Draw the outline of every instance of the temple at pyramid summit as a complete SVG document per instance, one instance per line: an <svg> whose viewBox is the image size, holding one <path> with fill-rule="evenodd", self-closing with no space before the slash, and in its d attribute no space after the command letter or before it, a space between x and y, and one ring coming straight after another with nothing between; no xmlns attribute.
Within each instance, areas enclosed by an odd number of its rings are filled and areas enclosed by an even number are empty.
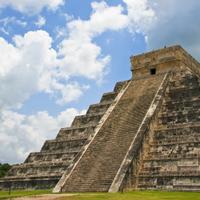
<svg viewBox="0 0 200 200"><path fill-rule="evenodd" d="M5 177L0 180L0 188L27 189L37 189L52 188L54 192L114 192L126 190L140 190L144 189L155 190L200 191L200 64L180 46L173 46L131 57L132 73L132 79L116 83L112 92L104 93L99 103L90 105L85 115L76 116L70 127L61 128L55 139L46 141L39 152L32 152L22 164L13 166Z"/></svg>

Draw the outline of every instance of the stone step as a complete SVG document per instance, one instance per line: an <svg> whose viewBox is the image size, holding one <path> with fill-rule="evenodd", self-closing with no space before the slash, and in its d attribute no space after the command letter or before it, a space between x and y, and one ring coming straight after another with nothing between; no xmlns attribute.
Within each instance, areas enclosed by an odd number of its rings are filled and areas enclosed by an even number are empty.
<svg viewBox="0 0 200 200"><path fill-rule="evenodd" d="M143 178L139 178L138 190L139 189L149 189L166 190L171 191L169 190L182 191L200 191L200 178L196 177L185 177L187 178L181 177L160 177L156 178L152 177L147 177Z"/></svg>
<svg viewBox="0 0 200 200"><path fill-rule="evenodd" d="M12 190L27 190L46 189L50 189L54 188L56 184L59 180L61 176L57 176L56 174L52 176L51 177L51 173L49 176L36 176L38 175L30 176L20 176L22 177L16 176L10 177L2 179L0 179L0 187L1 189L6 191L7 190L10 188Z"/></svg>
<svg viewBox="0 0 200 200"><path fill-rule="evenodd" d="M198 142L200 142L200 133L194 133L190 135L190 137L187 136L189 135L177 135L173 137L174 136L169 137L171 136L165 137L163 135L163 138L160 137L159 139L155 139L152 143L151 141L151 145L160 145L165 144L163 145L168 144L179 144L179 142L180 140L184 142L185 143L190 142L188 143L195 142L193 143Z"/></svg>
<svg viewBox="0 0 200 200"><path fill-rule="evenodd" d="M42 152L36 152L30 153L26 160L25 159L25 163L34 163L44 161L50 162L63 161L72 161L79 151L79 150L75 151L59 152L50 153Z"/></svg>
<svg viewBox="0 0 200 200"><path fill-rule="evenodd" d="M198 77L192 73L188 71L184 70L183 72L179 73L178 73L173 77L173 81L178 82L179 86L180 84L183 85L192 85L199 82Z"/></svg>
<svg viewBox="0 0 200 200"><path fill-rule="evenodd" d="M195 81L192 82L192 83L188 81L189 82L185 81L184 81L183 80L181 84L180 81L170 81L168 85L168 87L170 91L183 90L185 89L186 91L189 87L189 89L192 88L198 88L200 85L200 83L199 82L195 80ZM184 82L185 82L184 85L183 82Z"/></svg>
<svg viewBox="0 0 200 200"><path fill-rule="evenodd" d="M188 112L184 113L184 112L171 113L165 114L167 113L162 113L160 114L158 120L159 118L159 124L165 125L170 124L176 124L192 122L194 123L195 122L200 122L200 110L197 110L193 109Z"/></svg>
<svg viewBox="0 0 200 200"><path fill-rule="evenodd" d="M49 180L47 181L53 180L57 180L58 183L58 181L61 177L62 176L57 173L52 173L48 175L44 174L28 175L25 174L23 177L23 175L17 176L7 176L0 179L0 184L5 181L11 181L9 182L17 181L21 181L19 182L26 181L28 179L29 181L36 180L40 181L45 180Z"/></svg>
<svg viewBox="0 0 200 200"><path fill-rule="evenodd" d="M51 162L47 161L42 161L44 162L40 162L39 165L37 162L37 166L35 163L26 163L18 164L13 166L12 169L23 168L30 168L45 167L49 167L49 165L56 166L60 166L58 165L63 166L67 166L71 163L70 162L64 161L59 161L53 162L49 161Z"/></svg>
<svg viewBox="0 0 200 200"><path fill-rule="evenodd" d="M188 192L194 191L198 191L199 193L200 189L200 183L196 184L195 183L193 184L186 184L182 185L184 184L179 184L173 185L173 189L175 190L182 191L190 191Z"/></svg>
<svg viewBox="0 0 200 200"><path fill-rule="evenodd" d="M190 157L194 159L197 159L195 158L199 157L199 153L193 153L197 150L195 149L196 150L178 152L174 152L170 149L169 149L165 151L156 152L155 150L155 152L151 151L144 157L144 160L156 161L159 160L168 162L179 159L190 158Z"/></svg>
<svg viewBox="0 0 200 200"><path fill-rule="evenodd" d="M123 88L127 85L130 80L126 80L128 81L124 81L118 82L115 84L114 91L115 92L119 93L121 90Z"/></svg>
<svg viewBox="0 0 200 200"><path fill-rule="evenodd" d="M90 105L86 114L88 115L100 113L105 113L106 111L109 107L113 101L108 102L95 104Z"/></svg>
<svg viewBox="0 0 200 200"><path fill-rule="evenodd" d="M158 141L164 139L168 139L182 137L188 137L186 136L191 135L192 137L196 136L200 136L200 125L199 123L193 124L188 124L188 123L184 126L185 125L177 126L162 128L158 128L154 130L154 136L153 136L155 141Z"/></svg>
<svg viewBox="0 0 200 200"><path fill-rule="evenodd" d="M149 152L148 153L145 158L151 158L153 159L157 157L160 158L167 157L172 158L170 157L175 158L173 157L179 158L181 154L182 159L183 158L192 155L199 155L200 153L200 143L194 144L190 143L192 144L186 144L174 145L158 146L158 148L150 148Z"/></svg>
<svg viewBox="0 0 200 200"><path fill-rule="evenodd" d="M187 170L189 171L176 171L156 172L149 171L145 172L140 172L138 176L140 178L156 178L160 177L164 178L169 177L199 177L200 175L200 170L196 171L192 170L191 171Z"/></svg>
<svg viewBox="0 0 200 200"><path fill-rule="evenodd" d="M153 155L153 153L148 153L150 154L147 154L145 158L143 160L144 163L150 161L152 162L157 161L164 162L177 161L181 159L195 159L193 160L200 158L200 154L195 153L191 154L184 154L186 155L177 154L173 155L175 154L165 155L161 154L159 155L157 154Z"/></svg>
<svg viewBox="0 0 200 200"><path fill-rule="evenodd" d="M104 113L98 113L100 114L84 115L76 116L73 121L72 123L72 127L80 127L86 124L89 125L91 125L96 126L102 117Z"/></svg>
<svg viewBox="0 0 200 200"><path fill-rule="evenodd" d="M83 125L79 127L72 127L62 128L59 132L56 138L57 139L61 138L64 139L76 139L88 137L94 133L94 128L95 130L96 125L91 125L85 124L87 125Z"/></svg>
<svg viewBox="0 0 200 200"><path fill-rule="evenodd" d="M172 100L179 101L188 100L192 98L199 97L199 94L200 86L198 87L190 87L182 88L182 87L180 88L170 89L168 93L167 92L168 97L167 100L174 99Z"/></svg>
<svg viewBox="0 0 200 200"><path fill-rule="evenodd" d="M47 176L52 173L61 176L65 170L66 170L70 163L68 162L59 161L57 162L42 162L38 164L32 163L24 163L17 166L12 167L9 171L7 175L7 177L12 176L26 176L33 175L31 176L38 175L45 175Z"/></svg>
<svg viewBox="0 0 200 200"><path fill-rule="evenodd" d="M122 82L117 82L115 85L113 92L104 93L100 102L100 103L90 105L88 110L87 113L88 114L93 114L102 113L106 111L113 101L122 88L126 86L128 82L129 81L120 81ZM110 98L110 102L109 100Z"/></svg>
<svg viewBox="0 0 200 200"><path fill-rule="evenodd" d="M84 138L80 139L75 139L77 140L73 139L61 140L60 139L50 140L45 141L45 142L41 150L41 152L58 152L62 151L64 152L69 151L80 150L80 149L85 143L87 139L88 138Z"/></svg>
<svg viewBox="0 0 200 200"><path fill-rule="evenodd" d="M167 173L174 172L184 172L184 173L189 171L190 172L191 170L196 171L200 171L199 159L193 159L195 160L187 159L180 159L178 160L171 161L167 160L163 161L164 160L158 161L145 161L141 167L141 169L140 173L151 173L158 174L164 172L169 172Z"/></svg>
<svg viewBox="0 0 200 200"><path fill-rule="evenodd" d="M116 92L107 92L109 93L104 93L100 101L100 103L104 103L112 101L115 99L118 93Z"/></svg>
<svg viewBox="0 0 200 200"><path fill-rule="evenodd" d="M190 112L188 111L193 110L200 109L200 99L195 99L190 101L186 101L178 102L179 101L174 102L170 101L171 102L165 102L165 103L162 107L162 108L161 112L163 113L167 113L172 112L172 113L181 112Z"/></svg>
<svg viewBox="0 0 200 200"><path fill-rule="evenodd" d="M198 77L193 75L194 74L190 74L190 75L183 76L177 77L177 76L173 78L174 79L170 81L169 84L170 89L173 88L182 87L180 86L185 87L189 87L194 86L192 87L197 87L199 86L199 82Z"/></svg>
<svg viewBox="0 0 200 200"><path fill-rule="evenodd" d="M161 119L163 118L170 117L180 117L178 116L182 117L186 116L187 117L191 115L193 113L195 115L200 113L200 107L197 109L193 109L193 108L187 111L184 110L176 112L177 111L173 112L163 112L159 113L158 117Z"/></svg>
<svg viewBox="0 0 200 200"><path fill-rule="evenodd" d="M168 162L170 162L168 163L173 162L182 160L187 159L185 160L189 159L187 160L191 159L195 160L199 158L199 154L189 154L181 155L177 154L169 155L161 155L163 154L155 155L157 154L150 155L149 153L149 156L144 158L143 163L147 162L151 162L154 163L159 161L164 163L165 161L166 163Z"/></svg>
<svg viewBox="0 0 200 200"><path fill-rule="evenodd" d="M196 140L192 138L187 138L187 140L168 140L164 141L164 140L160 142L161 143L155 141L150 143L150 149L158 149L165 148L165 146L167 146L166 148L177 146L178 147L182 145L182 147L196 147L196 148L200 146L199 144L200 142L198 138L196 139L198 140Z"/></svg>

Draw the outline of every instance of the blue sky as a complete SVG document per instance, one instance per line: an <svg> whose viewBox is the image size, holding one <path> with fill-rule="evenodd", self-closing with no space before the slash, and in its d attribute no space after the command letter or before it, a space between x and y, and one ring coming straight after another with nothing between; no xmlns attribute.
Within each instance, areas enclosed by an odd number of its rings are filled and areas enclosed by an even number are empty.
<svg viewBox="0 0 200 200"><path fill-rule="evenodd" d="M199 12L200 5L199 1L193 0L189 1L185 0L106 0L83 0L47 0L43 1L27 0L0 0L0 7L0 97L0 162L18 163L23 161L30 151L39 151L43 142L47 139L53 139L61 127L69 126L75 115L84 114L90 104L97 103L104 92L111 91L117 81L131 79L129 56L168 45L180 44L199 60L200 50L200 16Z"/></svg>

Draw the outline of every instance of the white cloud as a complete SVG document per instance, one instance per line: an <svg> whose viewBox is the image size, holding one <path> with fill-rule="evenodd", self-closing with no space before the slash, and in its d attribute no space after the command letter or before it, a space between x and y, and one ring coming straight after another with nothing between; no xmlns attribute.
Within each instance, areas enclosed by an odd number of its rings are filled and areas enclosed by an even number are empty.
<svg viewBox="0 0 200 200"><path fill-rule="evenodd" d="M18 107L27 99L34 93L38 91L39 89L38 83L45 72L52 69L56 64L56 52L51 47L51 43L52 41L50 37L47 32L41 31L37 31L35 32L29 32L24 35L24 37L20 36L15 36L13 40L14 40L14 45L6 41L2 38L0 38L0 58L1 62L0 71L0 97L1 95L0 104L0 109L10 107Z"/></svg>
<svg viewBox="0 0 200 200"><path fill-rule="evenodd" d="M66 74L72 74L76 76L80 75L88 78L97 80L101 80L104 75L106 71L106 67L109 63L112 58L108 55L103 55L101 47L94 43L94 39L101 34L107 31L117 31L122 30L128 28L132 32L140 32L145 34L147 30L151 27L156 18L155 14L153 10L150 6L147 0L124 0L127 10L127 14L125 14L125 10L121 5L115 6L110 6L104 1L91 3L92 13L89 20L83 20L79 19L70 21L67 26L68 30L68 37L60 43L58 54L60 58L59 65Z"/></svg>
<svg viewBox="0 0 200 200"><path fill-rule="evenodd" d="M98 2L93 2L91 5L93 9L93 12L90 18L90 21L85 25L87 29L87 25L88 27L88 32L95 35L96 34L100 34L108 30L117 31L126 27L128 23L126 15L123 14L124 9L121 5L115 6L109 6L104 2L96 3Z"/></svg>
<svg viewBox="0 0 200 200"><path fill-rule="evenodd" d="M89 41L82 41L81 45L77 40L70 39L66 39L68 40L64 40L60 46L59 55L60 56L62 57L59 64L60 65L62 69L61 70L67 75L71 74L74 76L82 76L90 79L94 79L98 80L102 79L103 75L104 75L105 69L110 60L110 56L105 56L101 55L101 48L95 44Z"/></svg>
<svg viewBox="0 0 200 200"><path fill-rule="evenodd" d="M123 13L123 7L119 5L120 6L111 7L107 5L104 1L100 2L101 3L93 2L91 5L93 10L89 20L73 20L68 23L67 28L68 26L69 35L67 39L63 40L59 47L59 51L58 54L60 58L60 65L65 74L72 74L75 76L83 76L88 78L97 80L101 80L104 75L106 67L111 59L109 55L104 56L101 49L98 45L93 42L94 38L106 31L111 30L117 31L122 29L126 27L128 22L126 17Z"/></svg>
<svg viewBox="0 0 200 200"><path fill-rule="evenodd" d="M0 76L0 94L2 98L0 100L0 109L3 107L18 107L33 94L39 91L50 93L55 98L57 103L62 104L71 102L78 99L89 86L81 86L77 83L75 84L68 80L72 77L76 77L80 76L97 81L101 81L105 74L108 65L111 59L110 55L103 55L101 47L94 42L95 38L106 31L118 31L129 27L135 27L136 31L140 30L139 25L143 24L147 27L154 16L153 10L148 7L147 0L135 1L137 0L123 0L127 5L128 15L124 14L125 10L121 5L115 6L109 6L105 1L91 3L92 11L89 20L73 19L67 23L68 35L60 44L58 48L58 52L52 48L52 37L45 31L40 30L27 32L24 36L16 36L13 38L14 44L9 43L0 37L0 57L1 61ZM42 5L48 5L52 7L58 5L60 1L43 1ZM39 15L38 22L35 24L42 27L45 23L45 19ZM16 19L6 18L1 22L5 25ZM14 88L13 93L7 92ZM5 1L8 2L15 2L13 1ZM56 99L59 95L59 100ZM20 0L19 4L23 2Z"/></svg>
<svg viewBox="0 0 200 200"><path fill-rule="evenodd" d="M9 43L2 38L0 38L0 58L1 62L0 73L0 109L7 108L19 108L30 96L39 91L44 92L51 94L55 98L57 103L62 104L71 102L78 99L88 87L84 85L81 86L77 83L73 83L68 80L69 77L67 75L71 76L70 72L65 74L58 66L57 53L52 47L52 39L47 32L39 30L41 31L29 32L22 36L16 36L13 38L14 44Z"/></svg>
<svg viewBox="0 0 200 200"><path fill-rule="evenodd" d="M62 97L57 99L56 103L62 105L63 105L72 101L76 101L83 95L85 90L89 89L89 86L88 85L84 85L80 86L79 83L75 82L70 83L65 85L61 84L57 85L59 84L55 85L59 88L54 88L61 91L62 91Z"/></svg>
<svg viewBox="0 0 200 200"><path fill-rule="evenodd" d="M39 28L43 27L46 23L46 19L44 17L40 16L39 15L37 22L36 20L35 25Z"/></svg>
<svg viewBox="0 0 200 200"><path fill-rule="evenodd" d="M146 31L150 29L151 25L152 26L156 19L156 15L150 4L148 0L123 0L127 7L128 17L129 23L129 27L132 32L137 32L146 33Z"/></svg>
<svg viewBox="0 0 200 200"><path fill-rule="evenodd" d="M0 8L3 8L9 6L16 10L30 15L30 14L34 14L38 13L44 8L50 9L53 10L57 9L58 7L64 3L64 1L62 0L43 0L39 1L33 0L1 0L0 3Z"/></svg>
<svg viewBox="0 0 200 200"><path fill-rule="evenodd" d="M70 125L74 117L77 115L85 113L85 111L79 111L73 108L69 108L58 115L58 116L54 117L48 114L48 112L44 111L39 112L34 115L29 115L29 116L17 113L12 111L6 110L3 111L0 116L0 149L0 163L11 162L13 163L22 162L30 152L39 151L42 145L46 139L53 139L56 135L61 127L65 127Z"/></svg>
<svg viewBox="0 0 200 200"><path fill-rule="evenodd" d="M23 36L16 36L13 38L14 44L9 43L2 38L0 38L0 58L1 62L0 73L0 108L1 112L0 119L0 141L1 145L0 150L1 159L0 162L18 162L23 160L26 156L28 152L39 150L39 149L46 138L54 138L59 128L68 125L75 115L80 113L75 109L68 109L60 114L56 117L51 116L46 112L39 112L34 115L29 116L23 115L7 109L10 108L16 108L23 104L25 100L29 98L35 92L42 91L56 95L56 99L59 97L60 104L72 101L80 97L85 86L79 86L78 83L72 83L68 82L62 83L56 70L57 63L56 56L56 51L51 46L52 40L48 33L44 31L38 31L34 32L29 32Z"/></svg>

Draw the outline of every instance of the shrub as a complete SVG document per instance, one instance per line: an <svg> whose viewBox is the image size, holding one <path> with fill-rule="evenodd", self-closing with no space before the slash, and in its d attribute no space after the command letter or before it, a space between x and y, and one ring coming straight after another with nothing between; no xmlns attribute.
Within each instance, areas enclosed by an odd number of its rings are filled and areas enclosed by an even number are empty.
<svg viewBox="0 0 200 200"><path fill-rule="evenodd" d="M8 171L11 167L11 165L7 164L9 163L3 164L0 163L0 177L4 177Z"/></svg>

